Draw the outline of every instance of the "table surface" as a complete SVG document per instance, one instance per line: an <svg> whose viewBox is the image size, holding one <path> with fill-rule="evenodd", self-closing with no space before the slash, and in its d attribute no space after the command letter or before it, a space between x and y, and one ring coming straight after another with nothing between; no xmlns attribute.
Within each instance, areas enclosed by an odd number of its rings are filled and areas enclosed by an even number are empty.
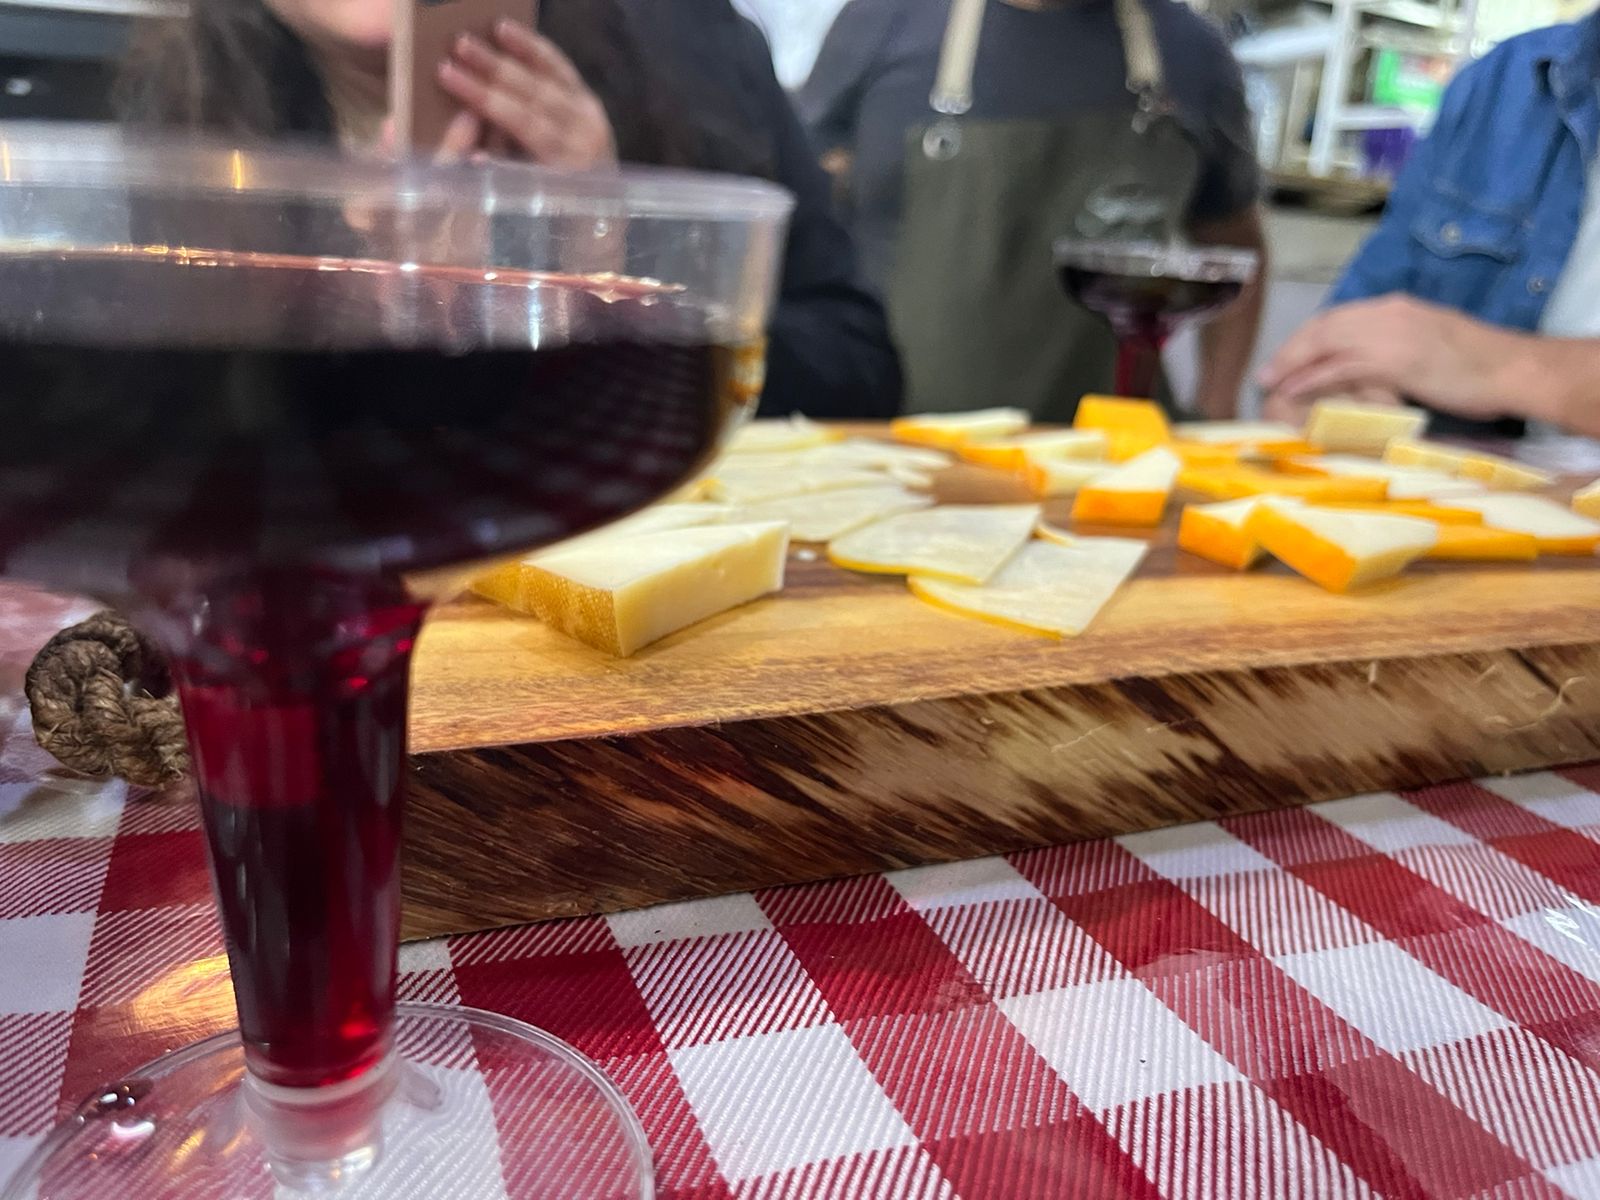
<svg viewBox="0 0 1600 1200"><path fill-rule="evenodd" d="M402 949L403 996L507 1012L563 1036L602 1065L635 1103L656 1153L661 1195L678 1198L1263 1197L1600 1197L1600 795L1600 767L1375 797L1008 857L413 945ZM17 686L33 649L86 608L0 589L0 1177L19 1161L70 1102L145 1060L230 1024L230 996L195 811L57 772L33 743Z"/></svg>

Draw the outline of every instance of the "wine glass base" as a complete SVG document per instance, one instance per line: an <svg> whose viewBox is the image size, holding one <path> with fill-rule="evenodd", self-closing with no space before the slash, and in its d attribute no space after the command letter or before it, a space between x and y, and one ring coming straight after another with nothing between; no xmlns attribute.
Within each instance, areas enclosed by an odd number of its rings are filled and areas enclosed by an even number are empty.
<svg viewBox="0 0 1600 1200"><path fill-rule="evenodd" d="M237 1032L220 1035L165 1056L103 1089L51 1134L0 1193L0 1200L100 1200L121 1194L147 1200L285 1200L301 1196L333 1196L341 1200L517 1200L558 1196L572 1200L647 1200L654 1195L651 1155L642 1128L624 1097L594 1065L562 1042L522 1022L477 1010L404 1003L396 1011L396 1056L356 1083L302 1093L259 1087L247 1074Z"/></svg>

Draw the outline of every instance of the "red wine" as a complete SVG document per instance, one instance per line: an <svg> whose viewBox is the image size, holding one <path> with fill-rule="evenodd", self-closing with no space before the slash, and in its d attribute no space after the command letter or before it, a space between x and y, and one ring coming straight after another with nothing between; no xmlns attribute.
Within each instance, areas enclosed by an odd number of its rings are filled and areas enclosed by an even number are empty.
<svg viewBox="0 0 1600 1200"><path fill-rule="evenodd" d="M167 647L186 717L248 1060L257 1076L281 1086L314 1087L361 1075L388 1054L393 1005L408 661L426 601L409 574L536 546L605 522L656 499L691 473L712 448L739 396L738 351L716 344L711 316L661 285L323 260L133 251L0 258L0 573L114 596ZM31 337L32 313L51 313L51 338ZM94 338L72 341L76 315Z"/></svg>
<svg viewBox="0 0 1600 1200"><path fill-rule="evenodd" d="M1239 297L1244 286L1239 280L1183 278L1175 275L1127 273L1064 264L1059 270L1065 290L1080 304L1107 319L1119 341L1116 389L1118 395L1145 397L1153 396L1160 353L1174 331L1184 322L1222 309Z"/></svg>

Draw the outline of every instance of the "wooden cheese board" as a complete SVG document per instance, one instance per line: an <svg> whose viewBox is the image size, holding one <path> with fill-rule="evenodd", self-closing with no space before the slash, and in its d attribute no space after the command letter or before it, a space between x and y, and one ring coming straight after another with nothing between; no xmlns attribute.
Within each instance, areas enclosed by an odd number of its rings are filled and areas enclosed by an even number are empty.
<svg viewBox="0 0 1600 1200"><path fill-rule="evenodd" d="M850 575L804 547L792 552L786 592L687 630L622 662L482 601L467 598L438 610L421 640L413 696L405 935L423 937L1019 850L1381 790L1600 759L1600 563L1552 559L1529 565L1424 564L1393 583L1352 596L1333 596L1278 567L1237 575L1175 550L1176 505L1140 573L1082 638L1058 642L949 615L913 599L900 579ZM961 465L937 481L944 502L1016 502L1028 498L1011 476ZM1066 525L1070 500L1046 510Z"/></svg>

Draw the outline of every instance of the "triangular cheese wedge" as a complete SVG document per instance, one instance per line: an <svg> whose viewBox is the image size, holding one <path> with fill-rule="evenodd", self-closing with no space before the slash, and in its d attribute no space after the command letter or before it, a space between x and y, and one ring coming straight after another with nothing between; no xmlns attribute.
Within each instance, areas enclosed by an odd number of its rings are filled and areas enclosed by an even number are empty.
<svg viewBox="0 0 1600 1200"><path fill-rule="evenodd" d="M1085 395L1080 402L1072 425L1079 430L1100 430L1113 434L1123 434L1146 438L1152 445L1171 441L1172 429L1164 411L1154 401L1095 395Z"/></svg>
<svg viewBox="0 0 1600 1200"><path fill-rule="evenodd" d="M1012 438L970 442L960 447L959 454L964 460L980 465L1006 470L1019 470L1034 461L1063 459L1076 460L1099 460L1105 456L1108 444L1106 434L1095 430L1070 430L1026 434Z"/></svg>
<svg viewBox="0 0 1600 1200"><path fill-rule="evenodd" d="M1280 469L1292 473L1324 477L1384 479L1388 484L1388 499L1397 501L1441 499L1457 495L1481 494L1484 486L1471 480L1457 478L1448 473L1426 468L1398 465L1355 456L1330 454L1311 458L1301 457L1283 461L1279 465Z"/></svg>
<svg viewBox="0 0 1600 1200"><path fill-rule="evenodd" d="M1491 495L1482 497L1465 497L1452 501L1454 505L1480 512L1488 528L1532 535L1536 540L1541 553L1562 556L1588 557L1594 555L1600 544L1600 522L1579 515L1551 500L1541 497L1517 495Z"/></svg>
<svg viewBox="0 0 1600 1200"><path fill-rule="evenodd" d="M829 546L829 557L835 564L848 569L877 574L915 574L973 584L986 583L1032 536L1041 516L1039 506L948 506L889 517L836 539Z"/></svg>
<svg viewBox="0 0 1600 1200"><path fill-rule="evenodd" d="M1118 469L1110 463L1061 459L1034 462L1028 465L1023 473L1031 491L1036 497L1047 498L1074 495L1086 486Z"/></svg>
<svg viewBox="0 0 1600 1200"><path fill-rule="evenodd" d="M1025 410L1013 408L995 408L963 413L941 414L924 414L900 418L892 422L890 428L893 435L903 441L945 448L958 447L970 441L990 440L1014 436L1027 428L1032 418Z"/></svg>
<svg viewBox="0 0 1600 1200"><path fill-rule="evenodd" d="M754 420L735 431L724 450L727 454L768 453L799 450L839 440L843 435L837 431L818 424L799 414L787 419Z"/></svg>
<svg viewBox="0 0 1600 1200"><path fill-rule="evenodd" d="M1600 480L1574 494L1571 506L1574 512L1588 518L1600 519Z"/></svg>
<svg viewBox="0 0 1600 1200"><path fill-rule="evenodd" d="M782 588L788 545L788 525L770 523L692 528L618 539L544 554L527 564L520 606L560 632L621 658L686 627Z"/></svg>
<svg viewBox="0 0 1600 1200"><path fill-rule="evenodd" d="M1249 519L1263 500L1257 497L1207 505L1189 505L1184 509L1180 523L1178 542L1179 548L1218 564L1237 570L1245 570L1256 565L1265 555L1265 549L1245 530Z"/></svg>
<svg viewBox="0 0 1600 1200"><path fill-rule="evenodd" d="M1534 561L1539 555L1538 540L1531 535L1476 526L1454 525L1440 525L1438 544L1425 555L1431 559L1459 561Z"/></svg>
<svg viewBox="0 0 1600 1200"><path fill-rule="evenodd" d="M1157 447L1102 476L1079 491L1073 510L1073 518L1077 522L1153 526L1160 524L1168 500L1181 468L1181 461L1167 448Z"/></svg>
<svg viewBox="0 0 1600 1200"><path fill-rule="evenodd" d="M1438 543L1439 525L1415 519L1339 511L1287 504L1276 498L1266 498L1246 520L1246 533L1287 565L1328 590L1341 593L1395 576Z"/></svg>
<svg viewBox="0 0 1600 1200"><path fill-rule="evenodd" d="M1416 409L1360 403L1346 400L1330 399L1317 402L1313 407L1305 428L1304 438L1309 444L1326 451L1380 454L1391 441L1416 438L1426 426L1427 414Z"/></svg>
<svg viewBox="0 0 1600 1200"><path fill-rule="evenodd" d="M475 579L469 586L473 593L502 605L526 611L524 590L526 576L524 566L544 556L621 539L688 528L722 524L734 517L737 511L729 506L709 503L675 503L652 506L600 529L545 548L532 555L503 565Z"/></svg>
<svg viewBox="0 0 1600 1200"><path fill-rule="evenodd" d="M1442 525L1482 526L1484 522L1482 514L1474 510L1450 506L1448 499L1437 503L1423 500L1409 501L1363 502L1321 501L1318 506L1338 510L1365 512L1381 515L1401 516L1433 521Z"/></svg>
<svg viewBox="0 0 1600 1200"><path fill-rule="evenodd" d="M870 488L856 488L781 499L749 506L741 511L741 519L761 522L782 521L790 524L792 540L800 542L827 542L888 516L930 508L935 501L930 497L913 493L893 484Z"/></svg>
<svg viewBox="0 0 1600 1200"><path fill-rule="evenodd" d="M1137 569L1149 548L1142 542L1120 539L1081 538L1066 546L1037 540L1023 547L985 586L976 587L913 576L908 583L914 595L935 606L1012 628L1061 638L1081 634Z"/></svg>

